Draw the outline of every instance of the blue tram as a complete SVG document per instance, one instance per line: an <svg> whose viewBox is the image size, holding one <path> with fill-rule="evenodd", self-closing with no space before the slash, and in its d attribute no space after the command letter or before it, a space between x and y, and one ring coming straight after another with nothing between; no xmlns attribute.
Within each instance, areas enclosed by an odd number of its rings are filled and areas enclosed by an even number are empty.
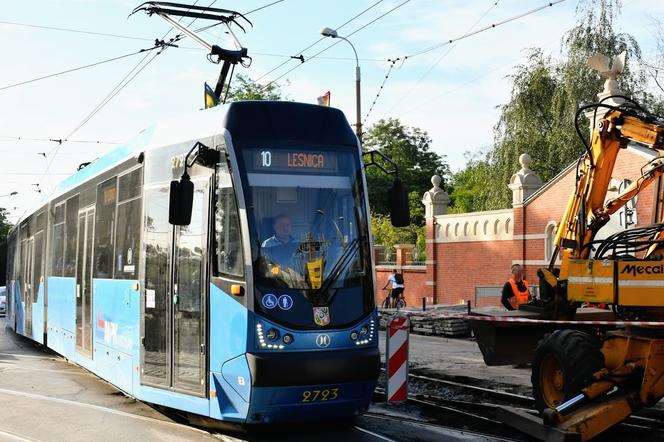
<svg viewBox="0 0 664 442"><path fill-rule="evenodd" d="M249 424L353 418L367 409L380 370L367 193L361 149L343 114L336 109L290 102L238 102L158 124L63 181L46 203L17 223L8 240L8 324L18 333L45 345L140 400L180 410L197 420ZM177 179L184 174L191 189L190 200L176 198ZM191 219L178 225L169 224L169 215L191 214Z"/></svg>

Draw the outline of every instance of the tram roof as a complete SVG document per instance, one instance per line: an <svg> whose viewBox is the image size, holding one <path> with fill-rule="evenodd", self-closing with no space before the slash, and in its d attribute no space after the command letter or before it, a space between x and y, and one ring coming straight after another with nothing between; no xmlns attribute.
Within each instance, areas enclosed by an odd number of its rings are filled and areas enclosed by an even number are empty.
<svg viewBox="0 0 664 442"><path fill-rule="evenodd" d="M231 103L193 112L163 120L141 131L134 137L125 143L119 145L60 182L50 194L44 196L37 207L31 207L17 224L36 210L52 200L94 177L143 152L170 145L219 134L225 127L231 132L234 141L242 140L248 142L264 139L277 128L285 134L286 138L310 140L332 144L355 144L357 141L343 113L338 109L310 104L281 101L247 101Z"/></svg>

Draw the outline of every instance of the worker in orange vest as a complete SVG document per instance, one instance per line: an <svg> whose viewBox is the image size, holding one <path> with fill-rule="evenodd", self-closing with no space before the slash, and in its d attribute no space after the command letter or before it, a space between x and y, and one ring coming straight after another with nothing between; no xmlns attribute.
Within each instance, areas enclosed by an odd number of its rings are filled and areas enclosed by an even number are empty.
<svg viewBox="0 0 664 442"><path fill-rule="evenodd" d="M511 268L512 277L504 284L502 291L501 302L507 310L518 310L518 305L528 303L530 299L530 294L527 281L523 277L523 270L520 264L514 264Z"/></svg>

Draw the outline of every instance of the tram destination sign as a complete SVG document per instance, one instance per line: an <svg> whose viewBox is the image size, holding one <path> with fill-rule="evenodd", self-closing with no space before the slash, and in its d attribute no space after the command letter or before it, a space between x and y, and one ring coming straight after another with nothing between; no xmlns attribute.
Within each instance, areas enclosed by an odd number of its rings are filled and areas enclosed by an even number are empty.
<svg viewBox="0 0 664 442"><path fill-rule="evenodd" d="M316 151L288 149L278 149L261 148L252 150L252 162L254 170L261 171L318 172L326 172L328 173L337 171L337 155L335 152L323 151Z"/></svg>

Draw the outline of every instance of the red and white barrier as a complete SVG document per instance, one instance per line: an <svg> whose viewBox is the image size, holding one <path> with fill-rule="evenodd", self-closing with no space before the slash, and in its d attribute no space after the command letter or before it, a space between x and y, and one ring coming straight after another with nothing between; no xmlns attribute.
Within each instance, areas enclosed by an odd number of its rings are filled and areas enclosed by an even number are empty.
<svg viewBox="0 0 664 442"><path fill-rule="evenodd" d="M410 321L408 317L404 315L398 314L388 320L387 325L386 353L387 357L386 364L387 382L386 395L388 403L401 403L407 401L408 360L408 346L410 326Z"/></svg>

